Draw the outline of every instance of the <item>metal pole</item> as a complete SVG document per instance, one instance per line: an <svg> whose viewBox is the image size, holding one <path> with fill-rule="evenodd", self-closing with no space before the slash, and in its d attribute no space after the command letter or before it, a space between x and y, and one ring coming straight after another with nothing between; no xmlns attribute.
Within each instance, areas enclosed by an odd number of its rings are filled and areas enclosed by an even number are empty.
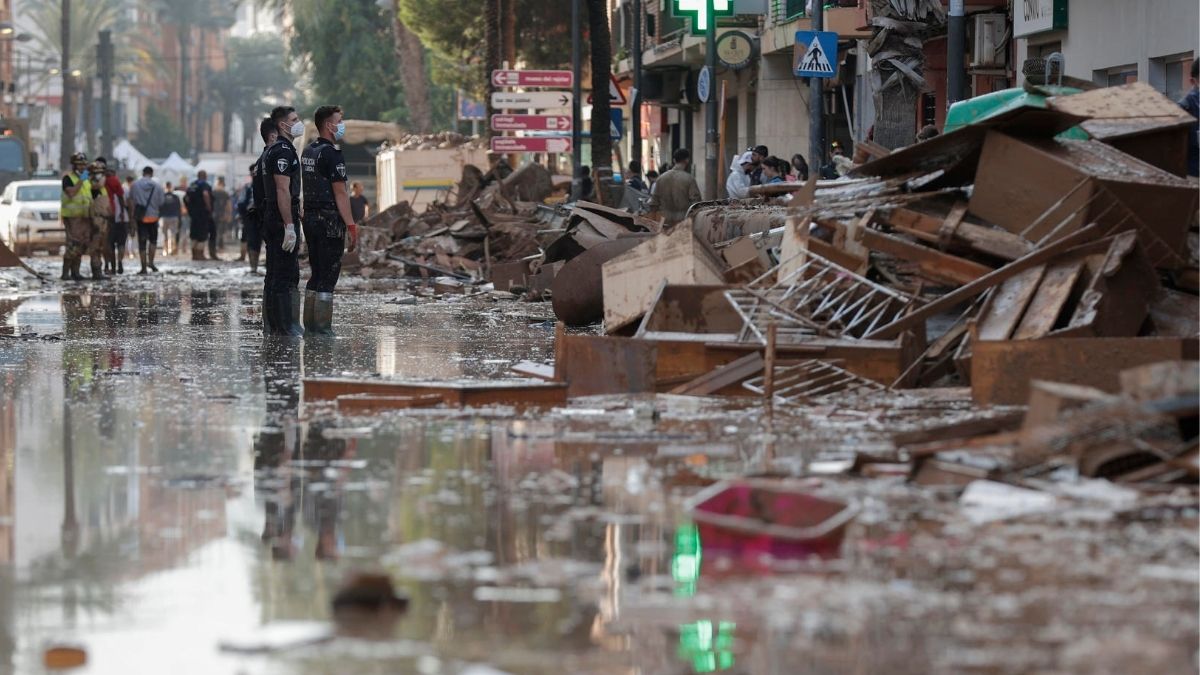
<svg viewBox="0 0 1200 675"><path fill-rule="evenodd" d="M640 101L642 61L642 0L632 0L633 20L633 53L632 57L633 79L633 90L630 102L631 109L630 120L631 131L630 136L631 147L630 152L631 161L635 161L640 164L642 160L641 111Z"/></svg>
<svg viewBox="0 0 1200 675"><path fill-rule="evenodd" d="M70 158L74 151L74 133L75 119L71 95L70 78L70 28L71 0L61 0L61 27L60 31L61 43L61 71L63 92L61 110L62 115L61 142L59 165L60 171L66 172L69 168Z"/></svg>
<svg viewBox="0 0 1200 675"><path fill-rule="evenodd" d="M705 57L706 67L709 72L710 79L708 100L705 106L706 129L705 144L705 168L706 172L705 193L707 199L714 200L718 198L717 165L718 129L718 108L716 78L716 33L715 16L712 0L707 0L705 8L707 15L707 23Z"/></svg>
<svg viewBox="0 0 1200 675"><path fill-rule="evenodd" d="M571 37L572 41L571 54L573 76L572 131L572 178L577 180L582 163L582 136L581 132L582 114L582 102L581 61L582 53L580 21L581 17L581 6L582 0L571 0Z"/></svg>
<svg viewBox="0 0 1200 675"><path fill-rule="evenodd" d="M810 77L809 82L810 139L809 154L809 161L811 169L819 175L820 169L824 165L825 147L823 92L822 78ZM812 3L813 11L812 18L812 31L823 31L823 0L814 0Z"/></svg>
<svg viewBox="0 0 1200 675"><path fill-rule="evenodd" d="M965 71L964 66L966 45L964 0L950 0L949 13L947 25L947 107L952 104L964 98L964 79Z"/></svg>
<svg viewBox="0 0 1200 675"><path fill-rule="evenodd" d="M102 137L101 144L101 153L112 162L113 144L112 91L113 47L111 40L111 32L107 30L99 31L99 39L97 47L101 82L101 99L100 120Z"/></svg>

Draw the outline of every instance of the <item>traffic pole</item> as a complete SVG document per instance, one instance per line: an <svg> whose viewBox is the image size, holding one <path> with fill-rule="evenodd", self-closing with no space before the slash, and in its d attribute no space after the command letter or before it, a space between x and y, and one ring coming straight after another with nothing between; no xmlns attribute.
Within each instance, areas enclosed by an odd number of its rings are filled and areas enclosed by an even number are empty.
<svg viewBox="0 0 1200 675"><path fill-rule="evenodd" d="M706 199L717 200L717 176L718 172L717 161L717 148L719 140L717 127L718 119L718 106L716 88L716 30L713 0L707 0L705 10L707 17L706 46L705 60L709 75L708 99L705 105L706 129L705 143Z"/></svg>
<svg viewBox="0 0 1200 675"><path fill-rule="evenodd" d="M582 141L581 128L582 110L581 101L582 97L581 66L582 51L580 21L582 0L571 0L572 50L571 54L573 75L572 132L572 180L578 179L580 168L582 164Z"/></svg>
<svg viewBox="0 0 1200 675"><path fill-rule="evenodd" d="M642 58L642 0L632 0L633 20L633 52L632 57L633 79L633 90L630 99L631 114L630 119L631 130L630 139L630 159L640 164L642 159L641 114L640 101Z"/></svg>
<svg viewBox="0 0 1200 675"><path fill-rule="evenodd" d="M100 123L102 136L101 145L101 153L112 162L113 145L112 94L112 81L114 61L113 45L111 39L111 30L101 30L98 35L97 51L99 72L101 83Z"/></svg>
<svg viewBox="0 0 1200 675"><path fill-rule="evenodd" d="M949 13L947 24L947 107L964 98L965 51L966 47L965 16L964 0L950 0Z"/></svg>
<svg viewBox="0 0 1200 675"><path fill-rule="evenodd" d="M822 78L810 77L809 82L810 139L809 160L811 170L819 174L821 168L824 164L825 148L823 97ZM823 0L815 0L811 3L813 8L812 21L812 30L818 32L823 31Z"/></svg>

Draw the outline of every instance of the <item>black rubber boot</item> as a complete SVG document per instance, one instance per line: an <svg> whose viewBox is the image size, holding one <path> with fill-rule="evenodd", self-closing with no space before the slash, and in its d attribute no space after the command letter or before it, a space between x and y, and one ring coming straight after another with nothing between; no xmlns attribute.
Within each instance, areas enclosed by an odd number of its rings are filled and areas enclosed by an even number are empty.
<svg viewBox="0 0 1200 675"><path fill-rule="evenodd" d="M145 275L148 273L147 262L147 253L143 251L139 253L139 257L141 266L138 275Z"/></svg>
<svg viewBox="0 0 1200 675"><path fill-rule="evenodd" d="M263 295L263 305L262 309L263 323L264 337L278 336L283 334L280 328L280 316L278 306L277 295Z"/></svg>
<svg viewBox="0 0 1200 675"><path fill-rule="evenodd" d="M72 259L72 264L71 277L73 281L80 282L84 281L84 277L80 273L82 261L80 258Z"/></svg>
<svg viewBox="0 0 1200 675"><path fill-rule="evenodd" d="M304 292L302 317L303 319L303 326L306 335L314 333L317 327L314 317L314 305L316 298L316 292L311 290L306 289Z"/></svg>
<svg viewBox="0 0 1200 675"><path fill-rule="evenodd" d="M286 299L285 306L291 308L287 315L288 321L286 325L288 329L287 334L296 337L303 336L304 330L301 324L301 305L302 305L300 289L294 288L289 290L287 294L283 296Z"/></svg>
<svg viewBox="0 0 1200 675"><path fill-rule="evenodd" d="M92 262L91 269L91 278L98 281L106 279L101 269L101 265Z"/></svg>
<svg viewBox="0 0 1200 675"><path fill-rule="evenodd" d="M333 308L333 293L329 292L316 293L314 308L314 318L316 326L315 335L334 337L334 332L332 328Z"/></svg>
<svg viewBox="0 0 1200 675"><path fill-rule="evenodd" d="M147 256L147 265L151 271L155 272L159 271L154 262L156 251L156 247L148 247Z"/></svg>

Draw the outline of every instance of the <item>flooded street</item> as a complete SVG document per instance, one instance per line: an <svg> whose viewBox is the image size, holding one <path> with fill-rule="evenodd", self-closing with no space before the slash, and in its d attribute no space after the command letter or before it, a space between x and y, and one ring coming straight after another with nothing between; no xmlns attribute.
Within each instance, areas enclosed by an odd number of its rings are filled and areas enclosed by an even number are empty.
<svg viewBox="0 0 1200 675"><path fill-rule="evenodd" d="M87 665L71 672L156 674L277 673L659 673L1194 672L1197 665L1198 514L1192 489L1084 497L1060 509L1009 520L971 520L948 493L905 483L904 477L848 478L828 469L874 447L891 426L886 412L870 421L834 409L780 410L769 423L758 406L670 395L585 398L551 410L433 408L353 417L304 399L306 377L508 378L511 364L554 360L554 327L548 305L456 296L436 300L397 287L360 287L338 297L335 339L263 343L258 278L227 273L165 275L163 282L130 279L0 296L0 551L0 673L41 674L47 646L70 643L87 649ZM775 564L709 555L684 501L715 479L765 473L801 476L812 488L855 504L858 513L837 556ZM409 604L398 620L352 631L331 622L331 603L347 576L358 570L387 572Z"/></svg>

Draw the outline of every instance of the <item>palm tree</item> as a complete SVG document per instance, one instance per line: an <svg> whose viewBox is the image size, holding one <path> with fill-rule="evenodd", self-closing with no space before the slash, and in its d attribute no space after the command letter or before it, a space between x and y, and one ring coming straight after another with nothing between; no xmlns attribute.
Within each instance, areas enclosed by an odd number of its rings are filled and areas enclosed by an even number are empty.
<svg viewBox="0 0 1200 675"><path fill-rule="evenodd" d="M591 137L593 172L596 178L598 191L603 180L611 176L612 164L612 141L610 133L610 105L608 93L610 86L612 48L606 0L587 0L593 100L591 124Z"/></svg>
<svg viewBox="0 0 1200 675"><path fill-rule="evenodd" d="M939 0L871 0L873 37L868 46L872 64L871 74L876 116L873 140L890 149L911 144L915 137L918 100L926 84L923 74L924 66L924 40L942 30L945 24L945 13Z"/></svg>

